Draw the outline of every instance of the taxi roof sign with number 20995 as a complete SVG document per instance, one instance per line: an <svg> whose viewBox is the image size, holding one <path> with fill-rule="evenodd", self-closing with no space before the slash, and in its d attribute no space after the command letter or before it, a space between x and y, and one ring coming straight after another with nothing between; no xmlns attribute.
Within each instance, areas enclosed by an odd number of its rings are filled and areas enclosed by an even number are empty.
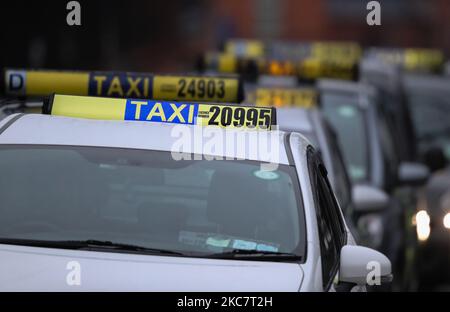
<svg viewBox="0 0 450 312"><path fill-rule="evenodd" d="M274 108L210 103L181 102L152 100L107 98L64 95L54 94L44 103L43 110L44 114L58 115L63 116L107 120L141 121L205 126L215 126L226 128L261 129L270 130L272 126L276 124L276 112Z"/></svg>

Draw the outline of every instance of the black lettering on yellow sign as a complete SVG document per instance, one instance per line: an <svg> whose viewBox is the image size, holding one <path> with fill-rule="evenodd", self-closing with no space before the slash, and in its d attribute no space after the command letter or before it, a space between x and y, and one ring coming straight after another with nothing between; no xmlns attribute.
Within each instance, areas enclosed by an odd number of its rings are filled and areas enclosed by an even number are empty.
<svg viewBox="0 0 450 312"><path fill-rule="evenodd" d="M239 80L235 78L203 77L169 76L155 76L153 80L153 97L155 98L194 101L230 102L237 102L242 100L242 87Z"/></svg>
<svg viewBox="0 0 450 312"><path fill-rule="evenodd" d="M192 98L200 98L198 99L207 98L214 98L216 97L220 99L225 97L225 83L223 80L219 80L205 79L201 78L197 79L192 78L188 79L181 78L178 82L177 94L179 98L186 98L188 95Z"/></svg>
<svg viewBox="0 0 450 312"><path fill-rule="evenodd" d="M119 73L117 74L104 72L94 72L90 74L89 83L89 95L113 97L147 98L151 97L151 90L152 76L150 75L127 73Z"/></svg>
<svg viewBox="0 0 450 312"><path fill-rule="evenodd" d="M189 77L171 76L165 76L145 74L127 73L115 74L103 72L92 72L89 78L89 95L113 97L142 98L148 98L170 100L216 101L221 102L239 102L239 83L238 79L224 78Z"/></svg>
<svg viewBox="0 0 450 312"><path fill-rule="evenodd" d="M238 127L253 128L257 127L266 128L270 128L272 120L272 113L271 109L267 108L268 109L245 107L234 107L228 106L224 107L218 106L211 106L209 109L209 118L208 125L215 126L227 127L231 125L234 127Z"/></svg>

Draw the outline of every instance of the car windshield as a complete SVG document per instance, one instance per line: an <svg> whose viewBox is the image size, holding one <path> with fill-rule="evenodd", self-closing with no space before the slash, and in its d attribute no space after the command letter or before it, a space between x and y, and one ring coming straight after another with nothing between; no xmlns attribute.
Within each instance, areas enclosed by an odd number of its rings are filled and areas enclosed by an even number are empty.
<svg viewBox="0 0 450 312"><path fill-rule="evenodd" d="M322 110L325 116L335 130L338 138L339 145L342 151L346 165L351 179L356 182L368 179L368 170L367 139L366 130L363 113L357 104L357 99L353 97L341 95L325 93L321 99Z"/></svg>
<svg viewBox="0 0 450 312"><path fill-rule="evenodd" d="M243 160L174 160L169 152L128 149L91 147L20 145L3 145L0 149L0 199L0 242L13 239L43 241L83 241L88 240L105 241L180 252L184 255L199 256L236 250L255 250L264 252L292 253L300 256L304 255L305 233L303 211L299 199L300 189L294 166L280 165L273 171L262 171L260 162Z"/></svg>
<svg viewBox="0 0 450 312"><path fill-rule="evenodd" d="M428 92L422 92L419 90L410 90L408 93L408 99L413 119L415 129L419 143L419 148L423 153L429 148L430 144L436 144L442 147L448 159L450 159L450 103L449 92L438 92L434 93Z"/></svg>

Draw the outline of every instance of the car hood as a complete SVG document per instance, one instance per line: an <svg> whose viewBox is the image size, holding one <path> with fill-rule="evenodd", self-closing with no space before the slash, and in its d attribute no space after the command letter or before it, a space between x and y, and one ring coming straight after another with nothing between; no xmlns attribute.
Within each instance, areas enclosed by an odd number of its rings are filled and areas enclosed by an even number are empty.
<svg viewBox="0 0 450 312"><path fill-rule="evenodd" d="M6 245L0 245L0 291L298 291L303 279L303 270L299 264L291 263L190 258L141 255L105 252L85 251Z"/></svg>

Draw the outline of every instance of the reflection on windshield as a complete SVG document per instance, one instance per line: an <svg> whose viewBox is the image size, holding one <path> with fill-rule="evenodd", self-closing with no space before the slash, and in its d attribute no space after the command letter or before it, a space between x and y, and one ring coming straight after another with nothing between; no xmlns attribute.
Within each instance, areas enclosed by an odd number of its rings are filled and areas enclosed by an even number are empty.
<svg viewBox="0 0 450 312"><path fill-rule="evenodd" d="M170 152L164 152L90 147L6 146L0 148L0 197L2 201L0 208L0 238L8 238L58 241L67 240L76 241L93 240L114 242L200 255L236 249L294 253L302 254L297 247L304 244L304 231L299 222L302 211L297 202L299 189L294 167L280 165L276 171L261 171L259 161L173 161Z"/></svg>
<svg viewBox="0 0 450 312"><path fill-rule="evenodd" d="M360 181L368 178L368 165L367 146L366 131L362 112L359 109L354 98L347 96L324 94L322 98L322 102L323 112L326 117L335 130L338 137L339 144L343 154L350 176L353 181Z"/></svg>
<svg viewBox="0 0 450 312"><path fill-rule="evenodd" d="M413 117L414 126L419 142L419 149L424 153L431 145L435 144L442 147L448 159L450 159L450 101L449 94L426 94L419 92L411 92L408 96L409 103Z"/></svg>

